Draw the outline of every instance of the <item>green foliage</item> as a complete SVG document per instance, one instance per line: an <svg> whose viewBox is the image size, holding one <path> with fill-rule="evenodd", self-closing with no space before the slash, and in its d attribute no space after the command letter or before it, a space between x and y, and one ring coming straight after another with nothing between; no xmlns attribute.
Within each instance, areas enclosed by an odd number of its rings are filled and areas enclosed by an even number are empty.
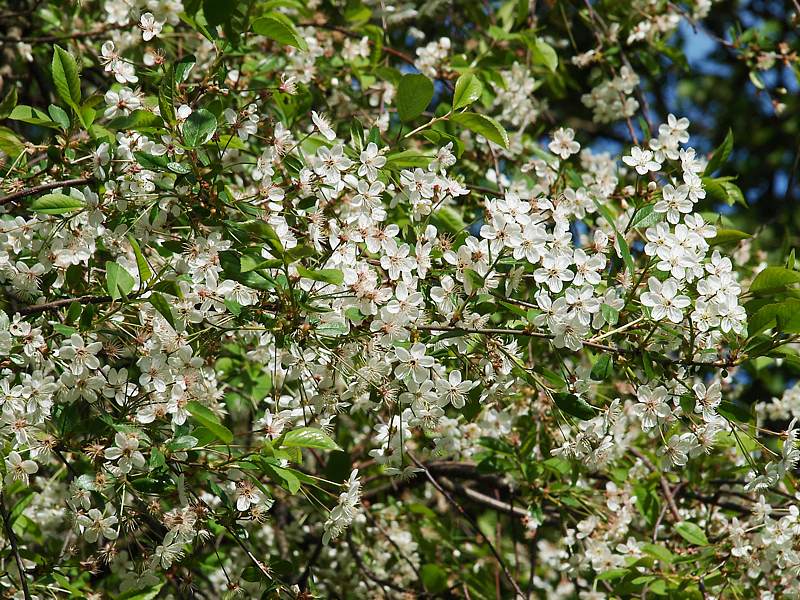
<svg viewBox="0 0 800 600"><path fill-rule="evenodd" d="M433 96L434 88L433 84L426 76L419 74L407 74L402 77L399 83L397 93L397 102L398 114L403 121L409 121L414 119L420 115L430 103Z"/></svg>

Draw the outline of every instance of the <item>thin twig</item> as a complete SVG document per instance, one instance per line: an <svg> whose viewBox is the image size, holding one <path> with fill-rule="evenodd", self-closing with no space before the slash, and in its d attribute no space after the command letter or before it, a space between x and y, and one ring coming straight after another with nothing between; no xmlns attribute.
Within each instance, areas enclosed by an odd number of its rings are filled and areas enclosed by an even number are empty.
<svg viewBox="0 0 800 600"><path fill-rule="evenodd" d="M645 455L635 448L631 448L631 452L638 458L652 471L658 474L663 493L671 514L676 522L680 522L682 520L675 501L673 493L666 479L660 471Z"/></svg>
<svg viewBox="0 0 800 600"><path fill-rule="evenodd" d="M0 514L2 517L5 531L10 543L11 547L18 569L23 593L25 600L31 600L31 595L29 590L23 563L19 550L16 535L13 531L12 525L10 521L10 517L6 509L4 492L0 490Z"/></svg>
<svg viewBox="0 0 800 600"><path fill-rule="evenodd" d="M113 298L110 296L98 296L86 295L78 297L60 299L47 303L22 307L15 311L23 315L31 315L58 309L70 305L74 302L84 305L91 304L102 304L112 302Z"/></svg>
<svg viewBox="0 0 800 600"><path fill-rule="evenodd" d="M521 598L526 598L518 584L509 571L498 551L487 537L481 532L480 528L474 518L466 512L463 508L441 485L433 476L423 463L419 462L411 453L407 453L411 460L420 468L424 471L428 479L431 483L459 513L467 520L477 533L481 536L492 553L498 562L504 574L514 589L517 596Z"/></svg>
<svg viewBox="0 0 800 600"><path fill-rule="evenodd" d="M94 178L78 178L57 182L53 182L25 189L5 196L0 198L0 206L20 198L57 188L64 187L72 187L80 185L84 185L93 182Z"/></svg>

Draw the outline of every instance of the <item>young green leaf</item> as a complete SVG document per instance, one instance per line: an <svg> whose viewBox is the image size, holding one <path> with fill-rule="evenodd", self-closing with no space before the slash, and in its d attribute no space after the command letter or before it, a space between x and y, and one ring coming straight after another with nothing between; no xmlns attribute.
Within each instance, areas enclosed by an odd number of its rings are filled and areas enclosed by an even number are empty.
<svg viewBox="0 0 800 600"><path fill-rule="evenodd" d="M433 96L434 90L433 82L423 74L406 74L401 79L397 91L396 102L400 119L404 121L408 121L412 120L420 115L430 103Z"/></svg>
<svg viewBox="0 0 800 600"><path fill-rule="evenodd" d="M737 243L741 241L753 237L749 234L738 230L730 229L716 229L716 236L707 242L711 245L723 245Z"/></svg>
<svg viewBox="0 0 800 600"><path fill-rule="evenodd" d="M54 49L51 66L51 70L54 84L59 97L67 104L77 110L77 108L81 100L80 82L77 65L72 55L62 48L56 45Z"/></svg>
<svg viewBox="0 0 800 600"><path fill-rule="evenodd" d="M729 129L723 141L720 145L714 152L708 163L703 175L709 176L719 169L729 156L733 148L734 140L732 130Z"/></svg>
<svg viewBox="0 0 800 600"><path fill-rule="evenodd" d="M163 296L159 293L153 291L148 298L148 300L153 307L162 315L173 328L175 327L175 323L171 308L169 304Z"/></svg>
<svg viewBox="0 0 800 600"><path fill-rule="evenodd" d="M758 292L766 290L777 290L785 288L790 285L800 282L800 272L787 269L783 267L766 267L755 277L750 286L750 292Z"/></svg>
<svg viewBox="0 0 800 600"><path fill-rule="evenodd" d="M583 420L591 419L597 415L597 411L583 399L573 394L562 392L553 394L553 398L557 406L565 413Z"/></svg>
<svg viewBox="0 0 800 600"><path fill-rule="evenodd" d="M480 97L483 90L483 84L473 73L465 73L459 77L456 82L453 100L453 109L456 110L463 108L473 103Z"/></svg>
<svg viewBox="0 0 800 600"><path fill-rule="evenodd" d="M336 285L340 285L343 281L343 275L340 269L328 269L310 270L298 264L296 267L299 274L303 277L317 281L324 282Z"/></svg>
<svg viewBox="0 0 800 600"><path fill-rule="evenodd" d="M308 50L307 44L294 25L288 18L281 14L277 13L271 13L255 20L252 25L252 28L255 33L262 35L283 45L292 46L304 51Z"/></svg>
<svg viewBox="0 0 800 600"><path fill-rule="evenodd" d="M204 109L199 109L192 112L185 122L182 129L183 138L187 146L192 147L201 146L210 140L216 131L217 121L214 114Z"/></svg>
<svg viewBox="0 0 800 600"><path fill-rule="evenodd" d="M17 102L17 89L13 85L0 104L0 120L6 119L11 113L16 106Z"/></svg>
<svg viewBox="0 0 800 600"><path fill-rule="evenodd" d="M175 79L174 69L170 65L165 71L161 84L159 87L158 102L161 116L167 125L174 125L176 122L176 111L174 105Z"/></svg>
<svg viewBox="0 0 800 600"><path fill-rule="evenodd" d="M29 207L31 211L43 214L54 215L64 214L83 209L85 206L84 201L62 193L52 193L40 197L31 202Z"/></svg>
<svg viewBox="0 0 800 600"><path fill-rule="evenodd" d="M223 0L203 0L203 12L207 22L211 27L222 24L229 20L233 14L236 8L236 2Z"/></svg>
<svg viewBox="0 0 800 600"><path fill-rule="evenodd" d="M146 260L136 239L132 235L128 235L128 239L133 249L135 256L141 284L143 287L153 274Z"/></svg>
<svg viewBox="0 0 800 600"><path fill-rule="evenodd" d="M531 51L531 57L534 63L540 65L544 66L548 69L553 72L556 70L558 63L558 58L554 49L548 44L541 39L537 38L534 43L530 45Z"/></svg>
<svg viewBox="0 0 800 600"><path fill-rule="evenodd" d="M709 542L705 533L698 525L688 521L684 521L674 526L677 533L682 536L685 540L694 545L705 546L709 544Z"/></svg>
<svg viewBox="0 0 800 600"><path fill-rule="evenodd" d="M472 112L466 112L453 115L449 120L468 129L505 148L509 147L509 140L506 130L497 121L490 117L480 114Z"/></svg>
<svg viewBox="0 0 800 600"><path fill-rule="evenodd" d="M111 297L115 300L128 295L132 290L135 284L135 280L125 269L115 262L108 261L106 264L106 287Z"/></svg>
<svg viewBox="0 0 800 600"><path fill-rule="evenodd" d="M613 373L613 366L614 368L613 358L608 354L603 354L596 361L590 373L591 380L602 381L609 378Z"/></svg>
<svg viewBox="0 0 800 600"><path fill-rule="evenodd" d="M328 450L342 450L326 433L319 429L310 427L300 427L287 432L283 438L282 445L287 447L310 448Z"/></svg>
<svg viewBox="0 0 800 600"><path fill-rule="evenodd" d="M220 422L218 416L205 406L196 401L190 401L186 406L187 410L194 420L195 420L210 431L225 444L229 444L233 441L234 437L232 432Z"/></svg>

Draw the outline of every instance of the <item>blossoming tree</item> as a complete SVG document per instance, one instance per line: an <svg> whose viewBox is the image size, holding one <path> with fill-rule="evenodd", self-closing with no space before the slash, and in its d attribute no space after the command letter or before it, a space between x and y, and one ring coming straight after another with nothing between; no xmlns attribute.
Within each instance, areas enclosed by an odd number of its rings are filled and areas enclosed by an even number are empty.
<svg viewBox="0 0 800 600"><path fill-rule="evenodd" d="M795 387L753 400L740 392L758 369L798 370L800 272L788 252L762 260L733 219L749 209L728 162L735 145L731 134L712 152L693 149L689 118L650 106L647 75L684 56L671 40L677 28L698 28L716 10L711 0L673 2L471 2L124 0L72 2L19 0L2 9L3 99L0 105L0 400L3 479L0 504L4 594L14 598L295 598L780 598L800 594L800 504L795 494L800 391ZM789 47L739 30L716 40L747 65L798 67Z"/></svg>

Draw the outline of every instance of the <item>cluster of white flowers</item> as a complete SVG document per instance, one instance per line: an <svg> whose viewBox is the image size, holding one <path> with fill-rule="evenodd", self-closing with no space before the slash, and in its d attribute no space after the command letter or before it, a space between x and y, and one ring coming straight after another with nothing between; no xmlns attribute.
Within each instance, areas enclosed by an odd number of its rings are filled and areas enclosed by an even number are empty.
<svg viewBox="0 0 800 600"><path fill-rule="evenodd" d="M619 74L609 80L605 80L581 97L583 104L593 110L593 117L596 122L603 123L608 123L616 121L620 118L625 118L633 116L639 108L639 103L632 95L639 82L639 76L626 65L620 68Z"/></svg>
<svg viewBox="0 0 800 600"><path fill-rule="evenodd" d="M443 37L436 41L431 41L427 45L418 47L416 50L417 58L414 65L421 73L433 78L437 77L440 67L450 55L451 41L448 37Z"/></svg>
<svg viewBox="0 0 800 600"><path fill-rule="evenodd" d="M396 500L362 504L374 476L422 477L424 460L474 468L501 444L512 466L489 476L506 493L525 479L530 506L513 506L469 488L467 499L524 519L531 540L549 518L533 481L544 471L574 472L573 487L591 500L565 528L564 540L535 539L540 571L529 573L532 588L551 598L594 598L586 573L633 567L666 529L640 481L651 479L667 489L664 510L721 538L751 578L771 572L776 581L788 581L799 567L800 511L790 494L778 509L750 493L770 494L800 462L794 420L779 447L740 448L745 429L729 418L726 347L746 338L747 318L736 263L713 244L718 231L696 208L706 197L705 160L689 146L689 120L669 114L651 138L617 156L592 151L580 131L554 123L546 140L523 135L548 110L529 67L511 57L485 88L490 115L436 112L437 129L421 127L432 146L390 142L389 129L405 133L394 114L395 84L354 70L331 76L338 60L364 68L379 49L368 35L338 37L312 25L282 29L280 36L254 35L258 49L280 41L290 46L266 69L264 57L244 60L215 79L226 55L200 36L172 89L166 76L155 98L149 80L166 63L162 52L185 7L179 0L109 0L103 4L110 37L98 50L109 85L97 95L99 125L68 160L87 169L82 182L47 187L68 211L17 211L13 203L0 216L0 281L9 303L0 314L0 404L6 487L37 489L42 530L63 532L89 548L88 566L108 565L122 594L156 585L212 537L238 542L206 569L214 585L231 587L230 566L270 574L266 564L244 542L275 548L317 540L322 572L367 596L374 582L392 581L387 598L418 582L425 549L407 511L434 512L423 504L408 508L398 479ZM711 501L676 506L667 477L678 477L716 452L747 475L736 519L711 510ZM637 73L625 66L581 98L600 124L635 115ZM432 79L450 71L451 39L444 37L416 48L415 68ZM647 1L647 18L629 30L628 44L674 30L677 14ZM800 416L800 384L758 410L770 420ZM331 510L285 519L302 486L318 488L304 497ZM324 111L305 91L322 77L328 87ZM361 462L340 472L328 449ZM358 537L369 549L354 563L347 547ZM517 129L501 149L498 121ZM359 93L363 99L358 122L346 102ZM603 59L592 50L572 61L583 66ZM270 87L261 87L260 68L276 71ZM410 9L390 15L396 21L415 13ZM452 556L475 551L468 543Z"/></svg>
<svg viewBox="0 0 800 600"><path fill-rule="evenodd" d="M515 62L509 70L501 71L503 85L495 84L494 88L496 95L494 102L495 106L499 108L498 119L505 123L509 123L515 128L523 129L537 120L542 111L546 109L546 103L534 94L539 84L532 76L530 70Z"/></svg>

